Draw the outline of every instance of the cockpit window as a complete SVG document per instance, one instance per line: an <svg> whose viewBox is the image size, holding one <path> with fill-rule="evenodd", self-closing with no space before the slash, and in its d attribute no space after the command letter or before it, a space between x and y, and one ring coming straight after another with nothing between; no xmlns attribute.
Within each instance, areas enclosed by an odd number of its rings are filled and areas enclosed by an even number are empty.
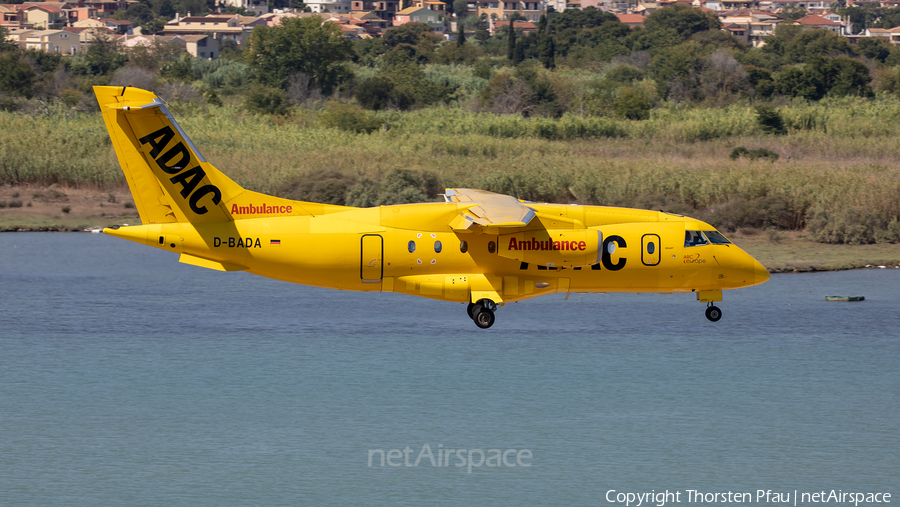
<svg viewBox="0 0 900 507"><path fill-rule="evenodd" d="M716 244L731 244L731 242L724 237L720 232L716 231L703 231L703 234L708 238L711 243Z"/></svg>
<svg viewBox="0 0 900 507"><path fill-rule="evenodd" d="M688 247L704 245L708 245L709 243L700 231L686 231L685 236L685 242L683 246Z"/></svg>

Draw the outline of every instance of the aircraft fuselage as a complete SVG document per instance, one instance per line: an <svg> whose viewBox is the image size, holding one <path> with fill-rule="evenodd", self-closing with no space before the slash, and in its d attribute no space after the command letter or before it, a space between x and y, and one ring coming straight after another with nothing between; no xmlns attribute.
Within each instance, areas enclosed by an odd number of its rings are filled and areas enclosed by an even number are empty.
<svg viewBox="0 0 900 507"><path fill-rule="evenodd" d="M685 217L660 212L608 207L529 204L540 211L540 222L514 231L481 229L471 232L448 231L446 218L459 212L454 203L428 203L353 209L315 216L270 216L207 224L174 223L122 228L118 235L186 255L182 261L194 257L211 260L251 273L288 282L343 290L396 292L450 301L470 302L470 291L495 292L504 303L553 293L606 292L649 292L666 293L718 291L755 285L768 279L768 273L751 257L732 243L685 246L685 230L715 230L707 224Z"/></svg>

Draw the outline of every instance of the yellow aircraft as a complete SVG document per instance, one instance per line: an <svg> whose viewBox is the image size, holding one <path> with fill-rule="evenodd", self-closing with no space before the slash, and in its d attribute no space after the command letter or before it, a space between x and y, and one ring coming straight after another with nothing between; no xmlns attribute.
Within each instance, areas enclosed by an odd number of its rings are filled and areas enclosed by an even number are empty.
<svg viewBox="0 0 900 507"><path fill-rule="evenodd" d="M766 268L707 223L676 214L624 208L534 203L486 191L459 188L446 190L443 202L359 208L289 200L245 190L208 163L155 94L133 87L94 87L107 128L143 225L107 228L104 233L180 254L179 262L220 271L242 271L289 282L345 290L393 292L467 304L468 314L479 328L492 327L498 305L550 294L625 292L630 293L695 293L698 301L707 302L706 317L717 322L723 314L713 303L722 300L722 291L761 284L770 278Z"/></svg>

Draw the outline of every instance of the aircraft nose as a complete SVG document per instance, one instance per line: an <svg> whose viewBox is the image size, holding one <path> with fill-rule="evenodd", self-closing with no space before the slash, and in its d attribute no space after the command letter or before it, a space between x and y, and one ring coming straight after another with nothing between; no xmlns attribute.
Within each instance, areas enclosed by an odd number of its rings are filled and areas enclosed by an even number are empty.
<svg viewBox="0 0 900 507"><path fill-rule="evenodd" d="M754 268L754 284L756 285L764 283L770 279L770 275L767 269L760 263L757 260L753 259Z"/></svg>

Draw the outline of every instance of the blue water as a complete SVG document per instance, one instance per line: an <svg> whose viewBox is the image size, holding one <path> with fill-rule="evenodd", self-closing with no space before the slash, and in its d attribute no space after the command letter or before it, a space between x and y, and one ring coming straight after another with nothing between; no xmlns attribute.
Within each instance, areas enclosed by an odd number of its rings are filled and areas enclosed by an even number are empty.
<svg viewBox="0 0 900 507"><path fill-rule="evenodd" d="M0 506L205 505L607 505L606 491L802 491L838 490L900 494L900 269L775 276L762 286L725 293L722 321L710 324L692 295L594 295L552 296L502 307L492 330L479 330L466 318L464 306L390 294L358 294L297 286L240 273L220 273L177 263L177 256L99 234L0 234ZM530 450L529 466L457 467L458 454L445 466L381 466L377 452L370 468L368 451L412 448L411 463L426 443L434 450L463 449L477 462L477 450ZM826 303L824 294L865 294L863 303Z"/></svg>

